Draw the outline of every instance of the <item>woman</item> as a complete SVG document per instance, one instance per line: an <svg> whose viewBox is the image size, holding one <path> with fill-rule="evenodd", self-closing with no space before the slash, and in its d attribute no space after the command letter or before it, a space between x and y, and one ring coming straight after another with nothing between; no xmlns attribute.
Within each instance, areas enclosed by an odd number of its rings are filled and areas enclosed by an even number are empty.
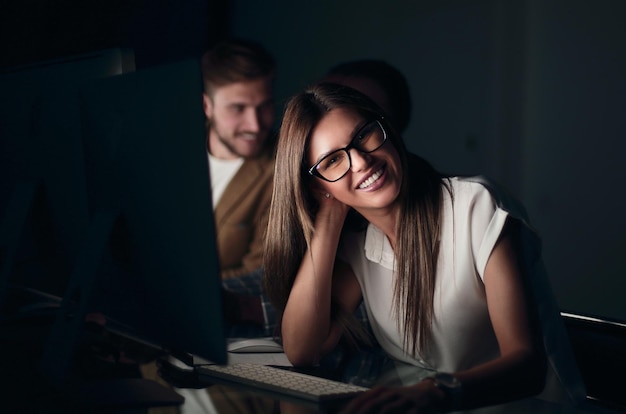
<svg viewBox="0 0 626 414"><path fill-rule="evenodd" d="M348 316L363 300L376 338L387 353L403 361L437 371L437 375L407 387L373 389L350 403L349 410L378 410L387 405L403 412L411 408L426 412L483 406L534 395L544 388L547 364L537 310L518 246L522 224L499 207L487 187L475 181L443 177L421 158L408 153L399 137L372 101L352 88L322 83L292 98L286 108L278 142L274 188L264 261L267 292L276 307L282 311L281 334L286 355L294 365L312 365L336 346L342 337L359 337L359 328Z"/></svg>

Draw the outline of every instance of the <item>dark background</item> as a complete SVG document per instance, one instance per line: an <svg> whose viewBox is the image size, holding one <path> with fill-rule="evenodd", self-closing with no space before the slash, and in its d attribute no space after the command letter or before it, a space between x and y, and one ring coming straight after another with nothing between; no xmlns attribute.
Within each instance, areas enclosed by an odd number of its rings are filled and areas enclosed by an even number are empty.
<svg viewBox="0 0 626 414"><path fill-rule="evenodd" d="M227 33L252 38L264 43L277 57L279 65L277 92L280 110L285 99L341 60L368 57L382 58L398 67L408 78L413 99L412 120L404 138L412 150L425 156L441 170L466 174L483 173L501 182L524 202L535 225L543 237L545 260L559 303L565 310L626 319L626 228L624 186L626 179L625 155L626 99L626 3L622 0L431 0L427 1L319 0L312 2L237 0L97 1L3 0L0 15L0 64L4 67L111 47L133 47L138 68L197 55Z"/></svg>
<svg viewBox="0 0 626 414"><path fill-rule="evenodd" d="M229 2L205 0L106 0L2 0L0 13L1 65L8 66L109 48L129 47L134 49L137 68L198 55L227 32L229 24Z"/></svg>

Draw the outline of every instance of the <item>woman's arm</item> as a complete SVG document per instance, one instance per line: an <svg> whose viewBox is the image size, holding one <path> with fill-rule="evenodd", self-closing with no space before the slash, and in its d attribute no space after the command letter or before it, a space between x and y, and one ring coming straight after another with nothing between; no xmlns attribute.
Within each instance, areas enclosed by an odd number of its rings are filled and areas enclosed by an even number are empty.
<svg viewBox="0 0 626 414"><path fill-rule="evenodd" d="M283 347L288 358L293 365L315 365L323 355L335 347L342 334L340 327L331 320L331 297L336 298L339 306L348 311L354 310L360 299L360 289L357 282L348 266L336 261L336 253L344 221L349 208L332 198L322 201L315 222L315 229L310 246L304 257L293 284L282 318L282 331Z"/></svg>
<svg viewBox="0 0 626 414"><path fill-rule="evenodd" d="M500 349L500 357L486 363L455 375L463 382L465 403L470 406L486 405L534 395L542 391L544 386L547 365L536 308L527 278L523 271L514 241L520 239L513 236L519 223L509 222L491 254L485 270L484 279L489 314Z"/></svg>

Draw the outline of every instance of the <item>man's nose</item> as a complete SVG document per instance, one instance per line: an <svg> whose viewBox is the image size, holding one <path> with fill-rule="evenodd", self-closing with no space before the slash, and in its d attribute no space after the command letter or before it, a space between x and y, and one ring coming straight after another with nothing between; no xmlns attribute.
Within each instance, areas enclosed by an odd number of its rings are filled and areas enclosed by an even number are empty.
<svg viewBox="0 0 626 414"><path fill-rule="evenodd" d="M244 123L246 131L253 132L259 132L260 128L260 117L257 111L253 107L246 110L244 117Z"/></svg>

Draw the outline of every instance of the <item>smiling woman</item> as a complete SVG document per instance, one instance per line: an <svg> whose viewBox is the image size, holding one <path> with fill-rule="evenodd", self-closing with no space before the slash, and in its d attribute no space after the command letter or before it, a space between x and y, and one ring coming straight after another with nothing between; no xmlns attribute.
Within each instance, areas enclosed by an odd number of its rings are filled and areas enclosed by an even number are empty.
<svg viewBox="0 0 626 414"><path fill-rule="evenodd" d="M342 108L335 108L322 118L313 131L313 138L309 141L308 160L315 163L308 171L315 178L312 184L324 194L328 193L341 202L358 210L390 206L394 206L400 187L402 171L398 153L392 144L388 143L386 130L381 121L385 120L379 116L379 120L371 116L361 116ZM345 142L346 146L337 148Z"/></svg>
<svg viewBox="0 0 626 414"><path fill-rule="evenodd" d="M286 107L277 147L276 166L264 262L266 291L282 314L281 332L285 354L294 365L315 364L344 338L355 340L364 337L351 315L363 301L376 340L391 357L436 371L437 375L410 386L368 392L357 398L348 409L379 409L390 401L399 401L403 408L438 410L459 409L495 404L544 392L544 397L575 405L583 395L580 381L558 312L546 283L536 236L531 231L524 212L510 206L510 197L481 177L443 177L423 159L407 151L401 139L371 100L352 88L322 82L293 97Z"/></svg>

